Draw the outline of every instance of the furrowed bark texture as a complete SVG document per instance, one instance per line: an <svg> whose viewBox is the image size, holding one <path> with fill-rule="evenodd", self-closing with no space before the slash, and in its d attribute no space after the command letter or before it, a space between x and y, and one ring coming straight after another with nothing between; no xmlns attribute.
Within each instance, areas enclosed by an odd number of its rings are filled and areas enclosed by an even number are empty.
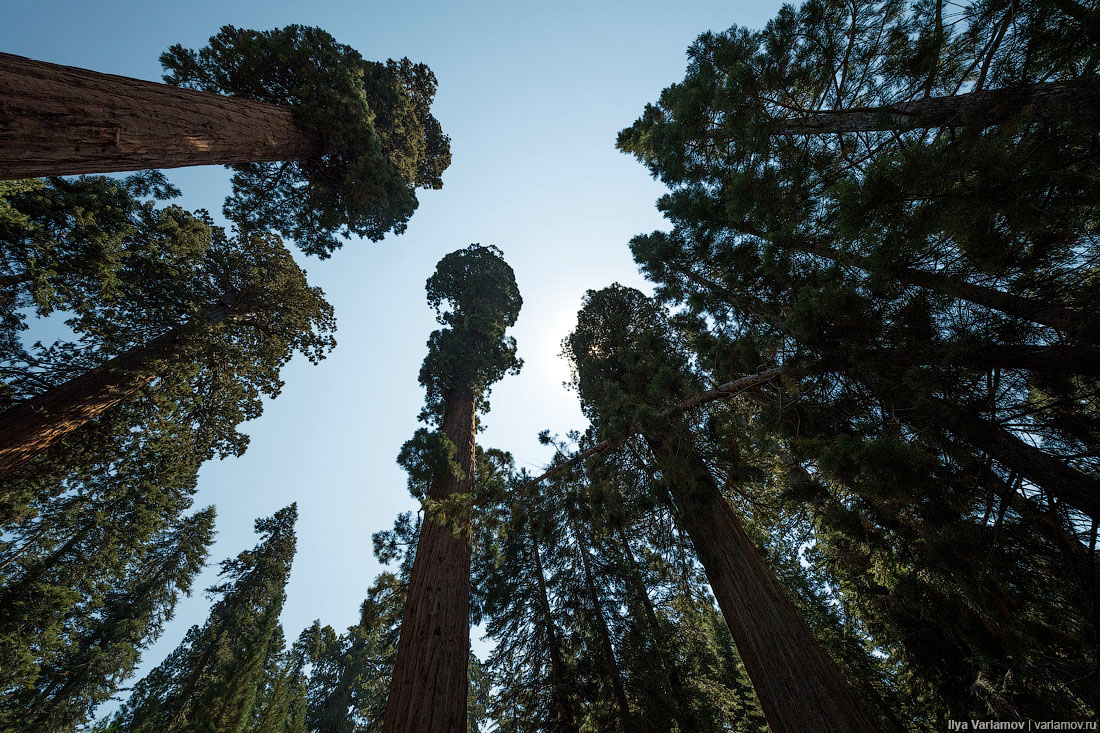
<svg viewBox="0 0 1100 733"><path fill-rule="evenodd" d="M4 479L29 459L137 392L155 378L159 364L177 357L184 344L181 330L173 329L163 335L119 355L102 365L0 413L0 480Z"/></svg>
<svg viewBox="0 0 1100 733"><path fill-rule="evenodd" d="M383 728L384 733L465 733L467 726L467 669L469 649L469 590L471 542L471 529L468 517L458 536L448 527L426 519L423 523L410 579ZM473 491L475 456L475 395L471 389L455 389L446 394L442 430L457 448L456 459L466 476L460 480L450 477L430 487L429 497L436 500Z"/></svg>
<svg viewBox="0 0 1100 733"><path fill-rule="evenodd" d="M1062 82L1049 82L1020 87L978 91L950 96L924 98L876 108L857 108L819 112L777 122L776 135L802 135L886 131L897 131L954 126L984 128L1006 121L1027 110L1042 115L1053 105L1071 105L1084 111L1100 104L1100 86L1094 78Z"/></svg>
<svg viewBox="0 0 1100 733"><path fill-rule="evenodd" d="M188 166L300 159L315 153L316 145L295 125L291 108L80 69L0 52L0 180Z"/></svg>
<svg viewBox="0 0 1100 733"><path fill-rule="evenodd" d="M658 435L642 434L661 464L677 466L679 476L668 483L684 529L692 541L755 689L767 722L773 733L874 733L876 729L864 714L836 665L825 653L775 577L718 488L705 465L692 448Z"/></svg>

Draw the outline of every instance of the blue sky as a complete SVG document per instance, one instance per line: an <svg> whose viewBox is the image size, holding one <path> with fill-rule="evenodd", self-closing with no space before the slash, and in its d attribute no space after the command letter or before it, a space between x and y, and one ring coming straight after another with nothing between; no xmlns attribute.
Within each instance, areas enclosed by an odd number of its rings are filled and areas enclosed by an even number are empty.
<svg viewBox="0 0 1100 733"><path fill-rule="evenodd" d="M337 311L338 347L319 367L299 359L284 369L285 389L245 431L252 443L244 457L205 465L201 472L195 507L218 506L218 539L197 589L213 583L217 562L254 544L252 521L296 500L299 506L298 551L282 622L290 640L316 618L340 631L355 621L366 589L381 568L371 554L370 534L390 527L397 513L415 508L395 459L402 443L412 435L424 396L416 380L434 318L425 301L424 284L442 255L473 242L498 245L515 271L525 305L514 330L525 369L495 386L480 444L512 451L518 466L537 471L550 455L535 437L544 427L560 434L587 426L574 394L562 388L569 371L558 355L585 290L619 282L649 290L638 274L626 244L633 235L665 227L653 204L663 190L638 162L614 149L615 138L665 86L683 78L686 49L699 33L736 24L758 28L774 15L780 4L765 2L348 2L66 2L9 0L0 11L0 51L132 77L160 80L159 54L173 43L198 48L224 24L262 30L294 23L320 26L370 59L408 58L430 65L440 82L434 111L452 140L453 161L441 191L426 191L406 233L375 244L355 239L327 261L299 257L313 284L322 287ZM179 205L220 212L230 174L220 166L167 171L183 193ZM182 602L160 641L145 654L140 673L159 662L208 611L208 601L198 592Z"/></svg>

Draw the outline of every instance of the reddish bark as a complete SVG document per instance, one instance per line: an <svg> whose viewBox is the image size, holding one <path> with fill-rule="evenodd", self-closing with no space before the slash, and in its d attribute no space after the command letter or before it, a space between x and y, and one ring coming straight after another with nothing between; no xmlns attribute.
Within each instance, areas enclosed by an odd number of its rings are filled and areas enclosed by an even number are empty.
<svg viewBox="0 0 1100 733"><path fill-rule="evenodd" d="M47 176L138 170L145 169L299 159L315 153L317 147L295 124L291 108L76 68L0 53L0 180Z"/></svg>
<svg viewBox="0 0 1100 733"><path fill-rule="evenodd" d="M124 352L102 365L34 397L17 404L0 413L0 481L29 459L137 392L155 378L159 365L178 356L184 344L181 330L174 329L163 335Z"/></svg>
<svg viewBox="0 0 1100 733"><path fill-rule="evenodd" d="M660 436L643 435L663 467L676 466L668 485L679 514L679 522L691 539L752 682L772 733L872 733L876 730L859 705L836 665L825 653L767 565L715 483L705 465L692 448Z"/></svg>
<svg viewBox="0 0 1100 733"><path fill-rule="evenodd" d="M471 526L468 516L456 533L450 528L426 518L422 526L409 585L383 727L384 733L465 733L467 726L467 670L469 651L469 596ZM457 447L455 458L465 475L461 480L452 476L433 484L428 492L431 499L442 500L458 493L469 493L473 491L475 458L475 395L471 389L455 389L446 394L442 431Z"/></svg>

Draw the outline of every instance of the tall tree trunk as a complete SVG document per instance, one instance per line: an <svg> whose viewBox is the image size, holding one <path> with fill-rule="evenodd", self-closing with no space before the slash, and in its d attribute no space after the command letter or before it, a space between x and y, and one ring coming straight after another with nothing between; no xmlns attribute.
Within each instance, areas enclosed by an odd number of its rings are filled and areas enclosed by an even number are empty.
<svg viewBox="0 0 1100 733"><path fill-rule="evenodd" d="M562 656L560 640L553 618L546 587L545 576L538 544L538 539L528 521L526 529L530 534L539 594L540 606L547 635L551 668L551 693L553 700L553 707L558 730L562 733L576 733L578 729L574 717L567 687L567 676Z"/></svg>
<svg viewBox="0 0 1100 733"><path fill-rule="evenodd" d="M425 519L421 531L410 579L383 727L384 733L465 733L467 726L467 668L469 656L469 586L471 555L471 520L467 516L456 529ZM462 479L451 476L430 486L429 498L438 500L473 491L475 460L475 395L471 389L452 389L445 396L442 430L458 449L455 458L465 475Z"/></svg>
<svg viewBox="0 0 1100 733"><path fill-rule="evenodd" d="M658 646L672 696L676 704L677 709L673 716L682 733L694 733L698 727L692 715L691 705L677 663L670 656L673 652L675 645L660 622L641 576L641 572L624 529L619 526L617 533L627 561L629 581L635 594L643 608L646 617Z"/></svg>
<svg viewBox="0 0 1100 733"><path fill-rule="evenodd" d="M299 159L316 154L317 146L296 126L291 108L49 63L0 52L0 180L47 176Z"/></svg>
<svg viewBox="0 0 1100 733"><path fill-rule="evenodd" d="M84 374L73 378L0 413L0 482L31 458L134 394L152 381L163 370L163 365L179 358L188 346L189 327L174 329L141 345L132 348ZM228 316L228 307L218 305L206 323L214 325Z"/></svg>
<svg viewBox="0 0 1100 733"><path fill-rule="evenodd" d="M772 135L805 135L889 131L905 131L924 128L967 127L982 129L1008 120L1026 111L1043 116L1055 105L1067 105L1079 110L1095 109L1100 103L1100 84L1095 78L1040 83L1027 86L978 91L942 97L927 97L874 108L866 107L810 112L800 116L776 121Z"/></svg>
<svg viewBox="0 0 1100 733"><path fill-rule="evenodd" d="M667 436L642 433L669 478L668 485L680 517L698 555L757 694L766 719L773 733L874 733L875 728L863 712L835 663L828 657L764 561L763 557L722 495L708 469L691 445Z"/></svg>
<svg viewBox="0 0 1100 733"><path fill-rule="evenodd" d="M179 330L174 330L119 355L104 364L11 407L0 414L0 479L5 478L28 460L138 391L154 378L159 364L177 355L182 345Z"/></svg>
<svg viewBox="0 0 1100 733"><path fill-rule="evenodd" d="M612 684L613 691L619 710L622 730L627 733L632 732L632 718L620 669L616 658L607 623L591 569L587 548L582 531L574 517L570 517L570 523L577 542L584 577L585 587L596 618L596 630L601 642L601 651L608 676Z"/></svg>

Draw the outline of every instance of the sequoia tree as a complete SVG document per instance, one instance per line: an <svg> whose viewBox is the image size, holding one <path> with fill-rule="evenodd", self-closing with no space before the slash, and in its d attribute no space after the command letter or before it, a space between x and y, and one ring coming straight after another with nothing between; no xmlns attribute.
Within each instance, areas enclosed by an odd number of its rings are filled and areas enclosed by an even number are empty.
<svg viewBox="0 0 1100 733"><path fill-rule="evenodd" d="M357 234L377 240L392 229L400 234L417 205L415 188L441 188L441 172L450 164L449 142L429 110L437 82L428 67L408 61L369 62L319 28L294 25L264 33L226 26L198 53L175 45L161 57L169 86L4 55L0 67L0 164L5 179L222 163L238 165L229 217L272 228L297 241L304 251L324 257L341 244L334 234Z"/></svg>
<svg viewBox="0 0 1100 733"><path fill-rule="evenodd" d="M444 328L432 333L419 381L427 389L427 402L420 418L439 427L434 433L422 429L403 449L400 461L410 472L410 485L427 506L413 564L383 729L388 732L429 730L453 733L467 730L467 668L469 657L469 614L472 511L477 413L487 411L490 385L521 368L514 339L504 333L516 321L522 302L512 271L496 248L473 245L443 257L427 284L428 299Z"/></svg>
<svg viewBox="0 0 1100 733"><path fill-rule="evenodd" d="M165 237L141 243L155 249L130 252L119 266L111 294L83 303L70 324L94 346L82 360L96 365L65 380L43 387L0 413L0 478L10 474L26 461L145 388L181 389L181 399L202 399L208 415L223 407L226 411L199 431L212 431L223 444L234 442L233 426L257 411L259 394L275 395L281 386L277 372L296 350L316 361L332 346L332 311L318 289L309 287L302 272L276 235L251 232L233 238L207 222L180 214L173 217ZM210 381L196 391L193 383L183 387L177 382L191 379L194 364L215 363L218 367L206 374Z"/></svg>
<svg viewBox="0 0 1100 733"><path fill-rule="evenodd" d="M826 655L775 578L719 490L705 463L694 449L681 419L675 415L656 421L644 413L675 395L690 392L685 362L678 358L657 311L639 292L616 286L598 292L588 291L576 328L565 340L565 351L574 365L576 385L588 413L600 429L611 430L641 423L641 432L657 460L681 522L700 559L747 668L769 724L774 731L830 730L835 731L875 730L832 660Z"/></svg>

